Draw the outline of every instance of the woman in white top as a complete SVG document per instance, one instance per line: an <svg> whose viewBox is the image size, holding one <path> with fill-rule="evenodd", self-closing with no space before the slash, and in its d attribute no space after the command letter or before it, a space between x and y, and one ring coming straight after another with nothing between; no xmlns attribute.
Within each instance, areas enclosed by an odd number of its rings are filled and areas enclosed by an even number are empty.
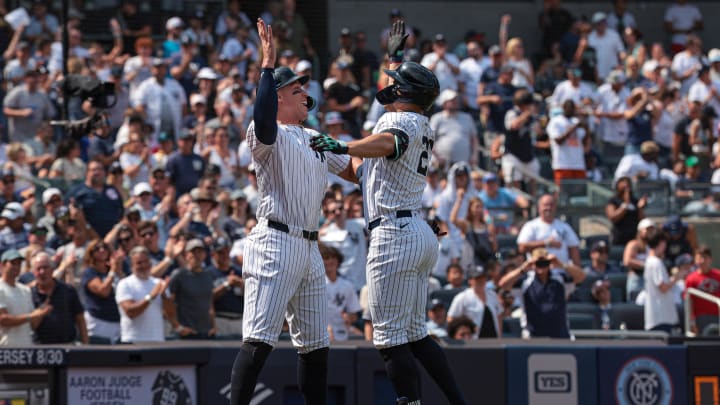
<svg viewBox="0 0 720 405"><path fill-rule="evenodd" d="M58 143L55 162L51 165L49 178L59 178L69 182L84 180L86 172L86 164L80 159L81 151L80 145L74 138L64 138Z"/></svg>
<svg viewBox="0 0 720 405"><path fill-rule="evenodd" d="M210 146L209 163L217 165L220 169L220 178L218 183L222 188L236 189L236 177L239 176L239 161L238 156L235 150L229 148L229 133L227 127L220 126L214 129L214 144Z"/></svg>
<svg viewBox="0 0 720 405"><path fill-rule="evenodd" d="M511 84L519 88L526 88L533 93L534 81L534 73L531 62L525 57L523 43L521 39L516 37L508 40L507 29L511 20L511 15L502 15L499 36L501 50L504 49L504 55L506 59L506 64L514 67L514 74Z"/></svg>
<svg viewBox="0 0 720 405"><path fill-rule="evenodd" d="M27 161L28 156L27 151L22 143L15 142L8 145L6 153L8 161L5 165L6 169L11 169L15 176L15 191L19 193L25 190L32 188L33 186L29 179L33 178L31 168Z"/></svg>
<svg viewBox="0 0 720 405"><path fill-rule="evenodd" d="M155 160L149 148L144 141L142 135L136 132L134 132L129 135L128 143L123 147L123 151L119 157L119 161L124 173L124 185L127 190L132 190L135 185L142 182L149 182L150 171L155 164Z"/></svg>

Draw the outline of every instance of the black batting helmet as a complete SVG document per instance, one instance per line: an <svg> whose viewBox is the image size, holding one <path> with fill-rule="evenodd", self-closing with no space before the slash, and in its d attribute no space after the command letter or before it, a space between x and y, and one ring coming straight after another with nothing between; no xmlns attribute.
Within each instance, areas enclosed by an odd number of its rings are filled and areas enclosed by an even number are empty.
<svg viewBox="0 0 720 405"><path fill-rule="evenodd" d="M381 104L386 105L398 101L414 104L419 106L426 110L430 108L437 97L439 93L439 83L437 78L434 73L425 67L415 62L404 62L395 70L384 70L384 72L394 79L393 84L384 88L377 93L376 98Z"/></svg>

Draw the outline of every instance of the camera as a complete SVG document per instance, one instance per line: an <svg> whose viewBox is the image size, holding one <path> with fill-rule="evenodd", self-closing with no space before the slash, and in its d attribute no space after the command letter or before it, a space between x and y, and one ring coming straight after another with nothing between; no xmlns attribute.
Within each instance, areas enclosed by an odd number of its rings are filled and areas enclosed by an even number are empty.
<svg viewBox="0 0 720 405"><path fill-rule="evenodd" d="M117 100L115 97L115 87L114 83L108 82L103 82L97 79L87 76L74 74L70 74L63 80L59 84L60 89L66 101L72 97L78 97L84 101L89 100L94 108L101 110L113 107ZM53 126L62 126L68 135L78 140L89 133L94 129L105 126L109 126L108 114L102 111L99 111L88 117L78 120L69 121L63 120L49 122Z"/></svg>

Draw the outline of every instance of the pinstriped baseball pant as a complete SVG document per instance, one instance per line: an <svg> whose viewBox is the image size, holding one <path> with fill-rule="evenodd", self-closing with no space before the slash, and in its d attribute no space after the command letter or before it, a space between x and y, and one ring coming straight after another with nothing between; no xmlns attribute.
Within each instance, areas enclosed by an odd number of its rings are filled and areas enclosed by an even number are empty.
<svg viewBox="0 0 720 405"><path fill-rule="evenodd" d="M273 346L277 343L284 319L288 321L293 344L301 354L329 346L327 312L325 271L317 243L300 237L269 228L261 221L250 234L244 249L243 277L245 282L243 325L243 340L263 342Z"/></svg>
<svg viewBox="0 0 720 405"><path fill-rule="evenodd" d="M367 269L368 291L368 302L374 329L373 340L376 348L386 348L419 340L427 335L425 320L429 275L437 260L438 254L438 245L437 238L425 221L418 216L407 218L383 219L380 225L371 231L371 235Z"/></svg>

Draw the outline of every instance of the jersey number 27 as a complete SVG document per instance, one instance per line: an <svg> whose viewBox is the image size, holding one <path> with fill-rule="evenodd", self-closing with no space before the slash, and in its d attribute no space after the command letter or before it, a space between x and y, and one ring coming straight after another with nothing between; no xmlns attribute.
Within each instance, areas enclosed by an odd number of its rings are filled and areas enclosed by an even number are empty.
<svg viewBox="0 0 720 405"><path fill-rule="evenodd" d="M420 157L418 164L417 172L425 177L427 175L429 160L429 154L432 150L434 143L434 141L423 135L422 139L422 143L425 149L421 152Z"/></svg>

